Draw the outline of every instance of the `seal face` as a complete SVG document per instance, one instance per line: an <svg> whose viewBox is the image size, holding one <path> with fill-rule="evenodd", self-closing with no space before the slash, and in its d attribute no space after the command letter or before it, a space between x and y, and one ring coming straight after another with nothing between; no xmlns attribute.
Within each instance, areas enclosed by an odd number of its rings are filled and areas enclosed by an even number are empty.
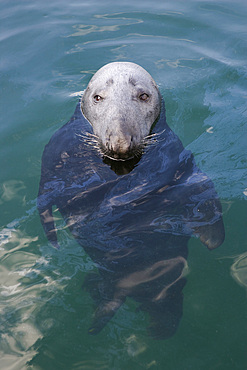
<svg viewBox="0 0 247 370"><path fill-rule="evenodd" d="M138 65L130 62L114 62L106 65L96 72L90 81L82 99L81 106L82 112L91 124L100 148L103 154L107 157L117 160L126 160L141 155L146 138L149 134L153 124L160 114L161 104L160 94L157 86L155 82L147 71Z"/></svg>

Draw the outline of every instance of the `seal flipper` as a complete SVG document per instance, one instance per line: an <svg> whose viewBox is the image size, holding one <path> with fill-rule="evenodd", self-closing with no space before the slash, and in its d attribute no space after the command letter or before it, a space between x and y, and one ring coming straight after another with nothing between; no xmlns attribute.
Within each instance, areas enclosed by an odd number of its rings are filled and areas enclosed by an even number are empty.
<svg viewBox="0 0 247 370"><path fill-rule="evenodd" d="M99 305L94 314L94 317L93 322L91 326L88 330L88 333L92 335L98 334L112 318L116 312L124 302L125 301L125 297L121 297L123 298L113 298L112 300L104 301Z"/></svg>
<svg viewBox="0 0 247 370"><path fill-rule="evenodd" d="M196 231L196 234L198 234L200 239L203 244L207 246L207 248L211 250L216 248L218 247L224 242L225 236L223 221L222 218L211 225L210 224L203 226L198 227Z"/></svg>
<svg viewBox="0 0 247 370"><path fill-rule="evenodd" d="M109 288L106 284L102 276L96 273L90 273L86 275L82 288L86 290L91 296L97 306L98 306L95 311L93 320L92 324L88 330L88 334L94 335L98 334L105 326L109 322L116 312L124 302L127 296L116 291L111 284Z"/></svg>
<svg viewBox="0 0 247 370"><path fill-rule="evenodd" d="M49 187L47 185L50 179L45 172L42 167L42 172L37 201L37 207L39 212L41 223L47 238L52 245L57 249L59 249L57 238L57 234L55 225L52 211L52 207L56 204L54 197L54 185Z"/></svg>
<svg viewBox="0 0 247 370"><path fill-rule="evenodd" d="M158 304L150 304L147 310L150 316L150 323L147 329L148 335L154 339L161 340L167 339L173 336L177 330L183 313L183 297L182 290L185 284L186 280L182 279L180 286L174 290L172 294L170 294L163 300Z"/></svg>
<svg viewBox="0 0 247 370"><path fill-rule="evenodd" d="M210 199L205 201L199 206L198 210L203 216L201 222L197 226L193 228L195 235L198 235L202 243L210 250L214 249L220 246L224 241L225 237L225 233L224 226L222 218L222 208L219 199L215 198L216 199Z"/></svg>
<svg viewBox="0 0 247 370"><path fill-rule="evenodd" d="M42 211L43 210L39 210L41 222L42 225L48 240L56 249L59 249L60 248L57 240L57 234L56 230L53 216L52 211L52 207L50 207Z"/></svg>

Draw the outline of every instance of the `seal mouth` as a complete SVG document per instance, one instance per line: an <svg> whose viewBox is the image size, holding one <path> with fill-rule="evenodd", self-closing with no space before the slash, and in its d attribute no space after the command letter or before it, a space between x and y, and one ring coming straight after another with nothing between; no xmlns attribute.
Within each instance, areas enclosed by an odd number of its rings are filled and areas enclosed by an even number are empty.
<svg viewBox="0 0 247 370"><path fill-rule="evenodd" d="M136 158L140 158L142 156L144 147L145 146L141 145L131 148L132 149L125 152L123 152L110 150L107 148L105 148L101 143L100 148L103 157L106 157L111 160L116 161L123 162L131 160Z"/></svg>
<svg viewBox="0 0 247 370"><path fill-rule="evenodd" d="M109 158L111 160L115 161L124 162L132 159L136 157L134 154L130 154L126 153L127 154L122 154L111 152L104 152L102 151L103 156Z"/></svg>
<svg viewBox="0 0 247 370"><path fill-rule="evenodd" d="M131 160L135 158L134 156L130 156L125 158L121 158L113 156L106 154L103 155L103 156L111 160L118 162L125 162Z"/></svg>

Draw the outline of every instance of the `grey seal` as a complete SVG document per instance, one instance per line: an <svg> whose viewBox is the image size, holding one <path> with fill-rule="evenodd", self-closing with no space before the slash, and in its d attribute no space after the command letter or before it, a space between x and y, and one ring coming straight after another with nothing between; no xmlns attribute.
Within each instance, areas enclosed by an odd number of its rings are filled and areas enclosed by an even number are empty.
<svg viewBox="0 0 247 370"><path fill-rule="evenodd" d="M117 160L124 160L132 158L140 153L153 124L160 114L161 104L161 98L158 87L149 73L139 65L129 62L114 62L106 65L97 71L90 81L82 98L81 107L83 113L91 124L96 138L102 151L106 157Z"/></svg>
<svg viewBox="0 0 247 370"><path fill-rule="evenodd" d="M150 318L148 332L154 339L167 339L176 333L183 311L183 288L186 282L184 271L187 265L188 243L191 236L195 235L210 251L223 243L225 234L220 201L211 180L197 167L192 153L184 148L182 143L166 122L164 102L160 97L156 84L142 68L128 63L116 63L108 65L95 74L70 120L53 135L43 152L40 184L37 202L42 224L49 241L58 249L58 237L53 213L59 212L65 220L66 226L97 267L97 273L88 273L85 277L83 286L91 295L96 307L89 334L97 334L102 330L128 297L134 300L141 311L147 312ZM129 157L138 155L138 161L126 169L126 164L132 161ZM109 156L109 162L105 162L105 155ZM124 323L128 323L127 314ZM112 163L119 165L117 169ZM119 166L125 169L120 171Z"/></svg>

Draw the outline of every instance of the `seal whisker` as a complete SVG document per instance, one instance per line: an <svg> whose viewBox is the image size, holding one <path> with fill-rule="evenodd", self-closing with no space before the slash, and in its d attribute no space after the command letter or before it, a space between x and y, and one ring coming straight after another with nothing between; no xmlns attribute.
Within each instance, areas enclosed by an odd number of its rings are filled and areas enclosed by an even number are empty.
<svg viewBox="0 0 247 370"><path fill-rule="evenodd" d="M157 133L152 133L148 135L143 139L149 139L157 136L159 134Z"/></svg>
<svg viewBox="0 0 247 370"><path fill-rule="evenodd" d="M99 138L95 135L91 133L87 132L86 133L82 132L81 134L77 133L76 135L78 136L80 141L86 146L94 150L95 150L98 155L102 156L102 151L100 147L100 143Z"/></svg>
<svg viewBox="0 0 247 370"><path fill-rule="evenodd" d="M81 142L83 142L86 146L90 147L88 146L93 147L98 147L97 143L91 142L93 141L81 140Z"/></svg>
<svg viewBox="0 0 247 370"><path fill-rule="evenodd" d="M160 142L164 140L165 139L161 137L162 135L166 130L166 128L164 129L160 132L156 133L152 133L152 134L146 136L142 141L142 143L144 146L149 145L149 146L151 145L155 145L155 144Z"/></svg>
<svg viewBox="0 0 247 370"><path fill-rule="evenodd" d="M92 133L88 132L86 134L90 137L92 137L96 139L97 140L99 140L99 137L96 135Z"/></svg>
<svg viewBox="0 0 247 370"><path fill-rule="evenodd" d="M83 138L88 138L86 139L90 138L91 140L95 140L99 141L99 139L97 135L87 132L84 133L84 132L80 133L81 134L77 133L76 135Z"/></svg>
<svg viewBox="0 0 247 370"><path fill-rule="evenodd" d="M81 141L85 143L86 144L99 145L99 140L97 136L93 134L89 133L84 133L78 134L79 133L75 134L81 139Z"/></svg>
<svg viewBox="0 0 247 370"><path fill-rule="evenodd" d="M134 153L134 157L137 158L141 157L143 153L144 149L144 146L143 145L139 145L139 146L135 148Z"/></svg>
<svg viewBox="0 0 247 370"><path fill-rule="evenodd" d="M160 137L166 130L166 128L164 129L160 132L156 133L152 133L148 135L143 139L145 140L146 139L150 139Z"/></svg>

